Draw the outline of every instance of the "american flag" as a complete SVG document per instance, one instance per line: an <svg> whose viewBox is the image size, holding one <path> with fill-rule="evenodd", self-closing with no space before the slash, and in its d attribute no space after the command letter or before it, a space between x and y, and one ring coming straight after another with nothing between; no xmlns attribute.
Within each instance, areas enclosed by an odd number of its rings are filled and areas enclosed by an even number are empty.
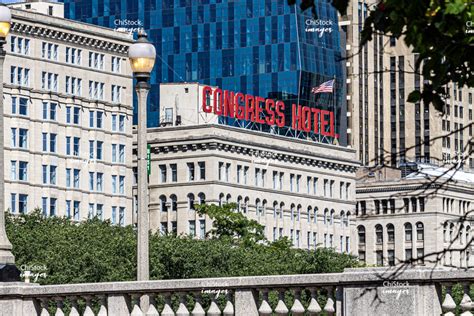
<svg viewBox="0 0 474 316"><path fill-rule="evenodd" d="M313 87L311 91L313 94L322 93L332 93L333 91L334 81L336 80L332 79L328 81L327 81L316 87Z"/></svg>

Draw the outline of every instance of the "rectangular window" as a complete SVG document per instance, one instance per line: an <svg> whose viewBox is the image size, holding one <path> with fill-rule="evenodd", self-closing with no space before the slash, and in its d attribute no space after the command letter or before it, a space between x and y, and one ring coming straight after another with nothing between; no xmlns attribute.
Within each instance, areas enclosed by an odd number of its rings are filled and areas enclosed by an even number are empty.
<svg viewBox="0 0 474 316"><path fill-rule="evenodd" d="M203 239L205 238L205 234L206 230L205 220L201 220L199 221L200 225L200 238Z"/></svg>
<svg viewBox="0 0 474 316"><path fill-rule="evenodd" d="M89 172L89 189L90 191L94 191L94 172Z"/></svg>
<svg viewBox="0 0 474 316"><path fill-rule="evenodd" d="M76 125L80 124L80 108L78 107L74 107L73 112L74 110L73 119L73 124L77 124Z"/></svg>
<svg viewBox="0 0 474 316"><path fill-rule="evenodd" d="M74 137L73 142L73 152L74 156L78 157L80 154L80 138L78 137Z"/></svg>
<svg viewBox="0 0 474 316"><path fill-rule="evenodd" d="M73 216L74 220L79 221L80 217L80 202L78 201L74 201L73 208Z"/></svg>
<svg viewBox="0 0 474 316"><path fill-rule="evenodd" d="M51 153L55 153L56 151L56 141L57 135L55 134L50 134L50 151Z"/></svg>
<svg viewBox="0 0 474 316"><path fill-rule="evenodd" d="M194 237L195 235L196 237L196 226L195 228L196 221L194 220L190 220L189 223L189 235Z"/></svg>
<svg viewBox="0 0 474 316"><path fill-rule="evenodd" d="M125 145L119 145L119 161L120 163L124 163L125 161Z"/></svg>
<svg viewBox="0 0 474 316"><path fill-rule="evenodd" d="M27 210L28 200L28 195L24 194L19 194L18 199L19 200L18 209L20 214L25 214L29 211Z"/></svg>
<svg viewBox="0 0 474 316"><path fill-rule="evenodd" d="M112 193L115 194L117 193L117 177L116 175L112 175Z"/></svg>
<svg viewBox="0 0 474 316"><path fill-rule="evenodd" d="M95 141L91 140L89 142L89 159L94 159L94 142Z"/></svg>
<svg viewBox="0 0 474 316"><path fill-rule="evenodd" d="M166 183L167 181L167 166L165 165L159 165L160 173L160 179L161 183Z"/></svg>
<svg viewBox="0 0 474 316"><path fill-rule="evenodd" d="M171 173L171 181L173 182L177 182L177 164L172 164L170 165Z"/></svg>
<svg viewBox="0 0 474 316"><path fill-rule="evenodd" d="M96 190L99 192L103 192L103 173L99 173L99 172L97 173Z"/></svg>
<svg viewBox="0 0 474 316"><path fill-rule="evenodd" d="M15 181L17 178L17 161L11 161L11 175L10 177L12 181Z"/></svg>
<svg viewBox="0 0 474 316"><path fill-rule="evenodd" d="M124 207L120 207L119 210L119 225L123 227L124 225L125 227L125 209Z"/></svg>
<svg viewBox="0 0 474 316"><path fill-rule="evenodd" d="M194 163L187 163L188 173L188 181L194 181L195 179L195 172Z"/></svg>
<svg viewBox="0 0 474 316"><path fill-rule="evenodd" d="M15 193L11 193L11 201L10 212L12 213L16 213L16 195Z"/></svg>
<svg viewBox="0 0 474 316"><path fill-rule="evenodd" d="M125 115L120 115L119 118L119 131L121 132L125 132Z"/></svg>
<svg viewBox="0 0 474 316"><path fill-rule="evenodd" d="M94 111L89 111L89 126L90 128L94 128Z"/></svg>
<svg viewBox="0 0 474 316"><path fill-rule="evenodd" d="M102 152L103 146L103 142L101 141L97 141L96 155L96 159L98 160L102 160L103 158Z"/></svg>
<svg viewBox="0 0 474 316"><path fill-rule="evenodd" d="M74 169L74 188L80 188L80 170L78 169Z"/></svg>
<svg viewBox="0 0 474 316"><path fill-rule="evenodd" d="M100 129L104 127L102 127L103 123L103 112L98 111L96 114L97 116L97 120L96 120L97 122L96 127Z"/></svg>
<svg viewBox="0 0 474 316"><path fill-rule="evenodd" d="M199 170L199 179L201 180L205 180L206 178L206 173L205 162L198 162Z"/></svg>
<svg viewBox="0 0 474 316"><path fill-rule="evenodd" d="M47 167L49 166L45 165L42 165L42 182L43 184L47 184L48 182L48 172Z"/></svg>
<svg viewBox="0 0 474 316"><path fill-rule="evenodd" d="M117 146L116 144L112 144L111 149L112 147L112 161L113 163L117 162Z"/></svg>
<svg viewBox="0 0 474 316"><path fill-rule="evenodd" d="M17 145L17 129L15 128L11 128L11 147L13 147L13 148L17 146L16 143Z"/></svg>
<svg viewBox="0 0 474 316"><path fill-rule="evenodd" d="M28 147L28 131L29 130L20 128L19 131L19 143L18 141L19 148L27 149Z"/></svg>
<svg viewBox="0 0 474 316"><path fill-rule="evenodd" d="M28 162L23 161L19 161L19 172L18 179L21 181L28 181Z"/></svg>
<svg viewBox="0 0 474 316"><path fill-rule="evenodd" d="M69 188L71 187L71 170L70 168L66 168L66 187Z"/></svg>
<svg viewBox="0 0 474 316"><path fill-rule="evenodd" d="M56 214L56 209L57 199L55 198L50 198L50 208L49 215L51 216L55 216Z"/></svg>
<svg viewBox="0 0 474 316"><path fill-rule="evenodd" d="M71 108L72 107L68 106L66 108L66 123L71 123Z"/></svg>
<svg viewBox="0 0 474 316"><path fill-rule="evenodd" d="M124 193L125 195L125 176L119 176L119 193L123 195Z"/></svg>
<svg viewBox="0 0 474 316"><path fill-rule="evenodd" d="M50 166L50 184L52 185L56 185L56 173L57 167L55 166Z"/></svg>
<svg viewBox="0 0 474 316"><path fill-rule="evenodd" d="M114 225L116 224L116 218L117 208L116 206L112 206L111 215L111 224Z"/></svg>
<svg viewBox="0 0 474 316"><path fill-rule="evenodd" d="M112 131L117 131L117 116L116 114L112 114Z"/></svg>

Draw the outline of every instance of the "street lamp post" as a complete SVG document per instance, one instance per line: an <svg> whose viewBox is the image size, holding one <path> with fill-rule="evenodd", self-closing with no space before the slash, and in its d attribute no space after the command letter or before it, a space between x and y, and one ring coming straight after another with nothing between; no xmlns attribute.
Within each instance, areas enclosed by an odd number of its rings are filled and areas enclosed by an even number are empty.
<svg viewBox="0 0 474 316"><path fill-rule="evenodd" d="M143 281L149 280L149 231L148 190L147 159L147 139L146 135L147 123L147 97L150 89L149 78L155 62L156 54L155 46L148 42L146 33L143 30L139 32L137 41L129 49L129 56L131 67L137 82L135 88L138 98L138 130L137 137L138 185L138 217L137 221L138 229L137 262L137 281Z"/></svg>
<svg viewBox="0 0 474 316"><path fill-rule="evenodd" d="M0 282L4 282L19 281L20 279L18 270L15 265L15 258L11 251L12 250L12 246L6 234L5 221L5 195L4 172L4 112L3 89L3 67L6 53L4 47L11 25L11 13L9 8L4 5L0 5L0 79L0 132Z"/></svg>

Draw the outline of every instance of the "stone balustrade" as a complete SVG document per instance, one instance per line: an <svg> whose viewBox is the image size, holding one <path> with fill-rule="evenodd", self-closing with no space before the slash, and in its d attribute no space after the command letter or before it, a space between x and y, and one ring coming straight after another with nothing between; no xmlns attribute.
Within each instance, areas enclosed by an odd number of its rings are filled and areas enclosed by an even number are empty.
<svg viewBox="0 0 474 316"><path fill-rule="evenodd" d="M88 284L56 285L43 286L25 283L6 283L0 285L0 315L16 316L53 315L91 316L96 315L131 316L183 316L187 315L206 316L229 315L244 316L271 315L392 315L472 315L471 311L474 307L470 297L470 286L474 278L474 271L470 271L412 268L401 271L383 268L372 268L368 269L349 269L342 273L299 275L176 280L166 280L142 282L119 282ZM455 302L453 291L459 291L458 297L462 297L461 302Z"/></svg>

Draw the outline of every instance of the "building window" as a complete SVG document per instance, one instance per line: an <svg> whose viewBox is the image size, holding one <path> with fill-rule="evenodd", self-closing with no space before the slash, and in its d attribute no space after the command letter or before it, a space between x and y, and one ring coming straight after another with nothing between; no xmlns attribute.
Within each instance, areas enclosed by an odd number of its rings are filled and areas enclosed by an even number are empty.
<svg viewBox="0 0 474 316"><path fill-rule="evenodd" d="M195 179L195 170L194 163L187 163L188 175L188 181L194 181Z"/></svg>
<svg viewBox="0 0 474 316"><path fill-rule="evenodd" d="M11 36L10 40L11 48L11 52L13 53L25 55L30 55L30 40L25 38L13 36Z"/></svg>
<svg viewBox="0 0 474 316"><path fill-rule="evenodd" d="M112 72L115 73L120 73L121 71L121 58L119 57L112 56L111 69Z"/></svg>
<svg viewBox="0 0 474 316"><path fill-rule="evenodd" d="M205 237L205 235L206 229L205 220L199 220L200 226L200 236L198 236L202 239L206 238Z"/></svg>
<svg viewBox="0 0 474 316"><path fill-rule="evenodd" d="M423 241L424 239L424 227L423 223L419 222L416 224L417 234L417 240L419 241ZM462 238L461 239L462 241Z"/></svg>
<svg viewBox="0 0 474 316"><path fill-rule="evenodd" d="M80 49L68 47L66 47L66 63L69 63L75 65L81 65L82 59L82 50Z"/></svg>
<svg viewBox="0 0 474 316"><path fill-rule="evenodd" d="M198 162L199 172L199 179L201 180L205 180L206 178L206 171L205 162Z"/></svg>
<svg viewBox="0 0 474 316"><path fill-rule="evenodd" d="M375 226L376 239L376 243L378 244L382 244L383 242L383 229L382 225L379 224Z"/></svg>
<svg viewBox="0 0 474 316"><path fill-rule="evenodd" d="M18 197L18 210L20 214L26 214L28 211L27 207L28 205L28 195L26 194L19 194Z"/></svg>
<svg viewBox="0 0 474 316"><path fill-rule="evenodd" d="M112 85L111 92L111 99L113 103L120 103L121 101L121 93L122 87L116 85Z"/></svg>
<svg viewBox="0 0 474 316"><path fill-rule="evenodd" d="M171 174L171 181L173 182L177 182L177 164L170 164Z"/></svg>
<svg viewBox="0 0 474 316"><path fill-rule="evenodd" d="M166 183L167 179L167 166L165 165L159 165L160 173L160 179L161 183Z"/></svg>
<svg viewBox="0 0 474 316"><path fill-rule="evenodd" d="M407 242L411 242L413 238L412 237L412 225L410 223L406 223L404 226L405 230L405 241Z"/></svg>
<svg viewBox="0 0 474 316"><path fill-rule="evenodd" d="M96 114L96 128L101 129L103 128L103 112L101 111L97 111Z"/></svg>
<svg viewBox="0 0 474 316"><path fill-rule="evenodd" d="M81 96L82 94L82 79L74 77L68 76L66 76L65 84L65 88L66 94L74 95L77 96Z"/></svg>
<svg viewBox="0 0 474 316"><path fill-rule="evenodd" d="M104 63L105 55L100 53L93 52L89 52L89 67L100 70L104 70Z"/></svg>
<svg viewBox="0 0 474 316"><path fill-rule="evenodd" d="M388 224L387 226L388 242L390 243L394 243L395 241L395 232L394 225L392 224Z"/></svg>
<svg viewBox="0 0 474 316"><path fill-rule="evenodd" d="M80 188L80 170L78 169L74 169L73 174L74 172L74 182L73 184L74 188Z"/></svg>
<svg viewBox="0 0 474 316"><path fill-rule="evenodd" d="M376 253L376 265L379 266L383 266L383 254L382 250L377 250Z"/></svg>
<svg viewBox="0 0 474 316"><path fill-rule="evenodd" d="M124 225L125 227L125 209L124 207L120 207L119 210L119 225L123 227Z"/></svg>
<svg viewBox="0 0 474 316"><path fill-rule="evenodd" d="M412 253L412 249L405 249L405 260L409 262L410 261L413 259Z"/></svg>
<svg viewBox="0 0 474 316"><path fill-rule="evenodd" d="M190 195L189 193L187 197L188 199L188 209L190 210L194 210L195 208L195 199L194 194L190 193Z"/></svg>
<svg viewBox="0 0 474 316"><path fill-rule="evenodd" d="M42 72L42 84L41 88L44 90L55 92L58 92L58 74L50 73L46 72Z"/></svg>
<svg viewBox="0 0 474 316"><path fill-rule="evenodd" d="M42 58L58 61L58 51L59 45L45 42L42 42Z"/></svg>
<svg viewBox="0 0 474 316"><path fill-rule="evenodd" d="M193 237L197 236L196 235L196 226L195 228L196 221L194 220L190 220L189 223L189 235Z"/></svg>
<svg viewBox="0 0 474 316"><path fill-rule="evenodd" d="M391 249L387 251L388 259L388 265L390 266L394 266L395 264L395 254L394 250Z"/></svg>
<svg viewBox="0 0 474 316"><path fill-rule="evenodd" d="M103 100L104 98L104 83L93 81L89 81L89 97L94 100Z"/></svg>

